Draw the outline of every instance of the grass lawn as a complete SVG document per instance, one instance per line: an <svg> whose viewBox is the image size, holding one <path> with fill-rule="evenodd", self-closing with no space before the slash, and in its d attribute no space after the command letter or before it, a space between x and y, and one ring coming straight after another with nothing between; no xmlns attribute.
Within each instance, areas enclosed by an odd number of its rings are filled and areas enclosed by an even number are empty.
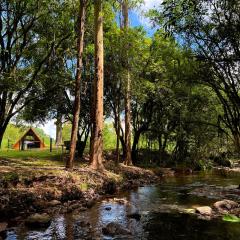
<svg viewBox="0 0 240 240"><path fill-rule="evenodd" d="M18 151L20 150L0 150L0 160L3 159L7 159L10 163L19 165L24 166L63 166L65 165L64 156L66 154L62 154L62 150L60 149L54 149L51 153L49 149L39 150L33 149L35 150Z"/></svg>

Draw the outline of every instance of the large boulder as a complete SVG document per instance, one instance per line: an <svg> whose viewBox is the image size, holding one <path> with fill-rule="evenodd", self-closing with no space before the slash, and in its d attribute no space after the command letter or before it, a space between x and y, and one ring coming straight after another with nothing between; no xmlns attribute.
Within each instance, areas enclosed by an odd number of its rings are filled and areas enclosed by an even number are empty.
<svg viewBox="0 0 240 240"><path fill-rule="evenodd" d="M125 228L121 225L115 222L112 222L108 224L107 223L106 227L103 228L102 231L104 235L112 236L121 235L131 235L131 232L129 230Z"/></svg>
<svg viewBox="0 0 240 240"><path fill-rule="evenodd" d="M215 209L220 212L227 212L233 209L238 208L239 204L238 203L231 200L224 199L224 200L219 201L215 202L213 206L214 206Z"/></svg>
<svg viewBox="0 0 240 240"><path fill-rule="evenodd" d="M38 213L34 214L30 216L26 219L25 224L30 227L39 228L44 228L49 226L51 222L51 217L47 214L46 213L40 214L36 214Z"/></svg>
<svg viewBox="0 0 240 240"><path fill-rule="evenodd" d="M195 208L197 214L198 213L202 215L208 215L208 216L212 215L212 208L208 206L201 206L203 207L199 207Z"/></svg>

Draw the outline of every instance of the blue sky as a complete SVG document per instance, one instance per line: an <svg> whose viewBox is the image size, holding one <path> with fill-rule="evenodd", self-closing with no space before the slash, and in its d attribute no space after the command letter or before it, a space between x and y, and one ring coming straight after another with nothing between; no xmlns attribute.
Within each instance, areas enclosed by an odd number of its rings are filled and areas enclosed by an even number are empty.
<svg viewBox="0 0 240 240"><path fill-rule="evenodd" d="M140 7L131 11L130 12L130 22L131 26L135 27L136 26L143 26L149 36L151 36L154 34L155 30L156 29L152 29L151 25L148 19L144 17L144 13L148 11L148 10L156 7L161 4L161 1L163 0L144 0L145 3ZM54 138L55 138L56 127L54 123L55 121L56 120L52 120L41 126L40 126L44 131L47 134Z"/></svg>
<svg viewBox="0 0 240 240"><path fill-rule="evenodd" d="M146 31L148 36L152 36L154 34L155 30L156 29L153 29L149 21L138 13L139 12L133 11L130 12L130 16L131 26L134 27L139 26L143 26ZM145 20L145 25L144 23Z"/></svg>
<svg viewBox="0 0 240 240"><path fill-rule="evenodd" d="M145 0L143 5L137 9L130 11L130 22L131 26L135 27L136 26L143 26L149 36L152 36L156 30L157 29L153 29L150 22L144 15L148 10L153 9L157 7L161 4L162 0Z"/></svg>

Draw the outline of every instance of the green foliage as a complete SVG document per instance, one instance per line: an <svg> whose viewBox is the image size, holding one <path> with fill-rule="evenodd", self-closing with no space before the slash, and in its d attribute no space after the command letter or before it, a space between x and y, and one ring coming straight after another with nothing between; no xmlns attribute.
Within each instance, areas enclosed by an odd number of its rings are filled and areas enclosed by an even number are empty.
<svg viewBox="0 0 240 240"><path fill-rule="evenodd" d="M226 121L227 115L236 116L240 114L231 114L238 102L231 103L228 97L237 95L234 99L238 101L238 91L226 92L221 77L213 73L213 63L199 61L199 52L202 57L201 48L193 42L196 25L200 24L203 33L208 38L207 32L215 40L211 46L204 46L200 40L200 45L206 51L221 39L222 46L226 46L223 40L226 35L218 23L212 25L215 15L206 12L205 0L197 2L191 0L181 1L165 0L162 5L164 12L156 10L150 11L149 16L159 25L165 24L167 30L158 30L150 39L142 27L130 27L123 30L118 22L121 6L121 1L104 1L104 113L106 121L104 129L104 150L112 150L116 148L116 131L119 118L121 124L120 135L122 150L124 145L124 125L121 121L124 117L125 111L126 79L129 72L131 83L131 94L133 153L140 151L147 156L142 164L147 164L151 162L157 165L162 163L185 166L189 164L199 169L205 169L209 166L206 160L210 155L229 149L228 137L232 124L240 121ZM23 120L31 123L47 121L61 115L63 122L67 121L63 128L63 141L69 141L71 137L71 125L73 108L74 84L77 51L76 47L77 19L79 8L79 1L43 1L40 6L37 0L29 1L10 1L12 18L14 22L14 11L18 11L27 26L28 20L35 19L31 30L27 31L26 36L29 40L24 47L18 63L15 68L8 66L10 70L4 72L1 82L10 97L6 106L13 103L11 97L20 93L19 100L12 108L18 111L10 116L17 114L17 121ZM87 11L86 27L81 82L81 110L79 124L78 139L87 142L88 149L91 124L92 88L94 76L94 14L93 1L90 1ZM26 128L18 129L10 123L3 138L3 147L7 147L7 138L13 144L21 135ZM12 50L13 54L9 57L14 59L19 51L19 47L24 40L22 35L16 35L19 39ZM130 9L138 6L142 0L127 1ZM45 144L49 138L41 130L36 129L40 136L45 139ZM25 29L20 25L15 34L24 33ZM170 31L179 34L176 39L168 34ZM5 96L0 87L0 101ZM221 104L227 99L227 108L223 108ZM227 6L228 11L235 10L235 6ZM221 52L214 49L215 57ZM7 113L1 113L4 119ZM222 36L215 34L222 31ZM24 94L19 89L25 89ZM226 38L226 42L233 41ZM2 4L7 5L6 0ZM223 29L227 30L225 24ZM204 18L209 14L209 18ZM216 27L216 31L211 31ZM114 124L109 123L113 120Z"/></svg>
<svg viewBox="0 0 240 240"><path fill-rule="evenodd" d="M103 132L103 136L104 148L106 150L112 150L116 148L116 136L115 131L112 124L110 123L105 123Z"/></svg>
<svg viewBox="0 0 240 240"><path fill-rule="evenodd" d="M240 223L240 218L234 215L230 214L226 215L224 215L222 219L224 221L235 223Z"/></svg>
<svg viewBox="0 0 240 240"><path fill-rule="evenodd" d="M63 125L63 128L62 133L63 141L70 141L71 137L71 131L72 125L68 123L67 123Z"/></svg>
<svg viewBox="0 0 240 240"><path fill-rule="evenodd" d="M214 1L201 0L197 1L193 0L164 0L160 8L150 12L149 15L156 24L166 27L167 35L172 35L183 45L191 49L193 54L198 59L199 71L201 76L197 81L209 88L215 93L218 100L217 106L218 110L216 114L218 118L218 126L220 134L231 135L232 141L235 147L235 152L240 153L240 143L239 138L240 134L239 125L240 120L239 109L239 101L240 99L238 81L239 83L239 44L238 40L240 36L238 28L240 21L238 15L240 7L238 0L224 1L212 0Z"/></svg>

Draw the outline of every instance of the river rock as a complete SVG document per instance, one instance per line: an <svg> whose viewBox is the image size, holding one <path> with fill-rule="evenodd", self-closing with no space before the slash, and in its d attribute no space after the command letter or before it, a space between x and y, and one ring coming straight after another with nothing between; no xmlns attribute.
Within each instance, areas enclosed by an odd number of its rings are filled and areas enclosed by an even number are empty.
<svg viewBox="0 0 240 240"><path fill-rule="evenodd" d="M115 222L112 222L108 224L107 223L106 227L103 228L102 231L104 235L114 236L117 235L131 235L131 232L127 229L125 228L121 225Z"/></svg>
<svg viewBox="0 0 240 240"><path fill-rule="evenodd" d="M115 198L113 199L114 201L115 202L122 205L127 205L130 203L124 198Z"/></svg>
<svg viewBox="0 0 240 240"><path fill-rule="evenodd" d="M233 209L229 212L232 214L238 217L240 217L240 207Z"/></svg>
<svg viewBox="0 0 240 240"><path fill-rule="evenodd" d="M51 218L48 214L44 213L42 214L34 214L28 217L26 221L25 222L26 225L32 227L42 228L43 227L47 227L49 226L51 222Z"/></svg>
<svg viewBox="0 0 240 240"><path fill-rule="evenodd" d="M56 206L61 205L61 202L57 200L53 200L49 202L49 206L53 207Z"/></svg>
<svg viewBox="0 0 240 240"><path fill-rule="evenodd" d="M204 206L195 208L196 209L196 213L198 213L202 215L212 215L212 208L208 206Z"/></svg>
<svg viewBox="0 0 240 240"><path fill-rule="evenodd" d="M238 207L239 204L238 203L231 200L223 199L225 200L215 202L214 205L213 205L216 210L220 212L229 211Z"/></svg>
<svg viewBox="0 0 240 240"><path fill-rule="evenodd" d="M140 215L137 211L136 213L132 213L127 215L128 218L130 218L134 219L138 221L140 221L141 217L141 213Z"/></svg>
<svg viewBox="0 0 240 240"><path fill-rule="evenodd" d="M5 222L1 222L0 225L0 234L6 231L8 224Z"/></svg>

